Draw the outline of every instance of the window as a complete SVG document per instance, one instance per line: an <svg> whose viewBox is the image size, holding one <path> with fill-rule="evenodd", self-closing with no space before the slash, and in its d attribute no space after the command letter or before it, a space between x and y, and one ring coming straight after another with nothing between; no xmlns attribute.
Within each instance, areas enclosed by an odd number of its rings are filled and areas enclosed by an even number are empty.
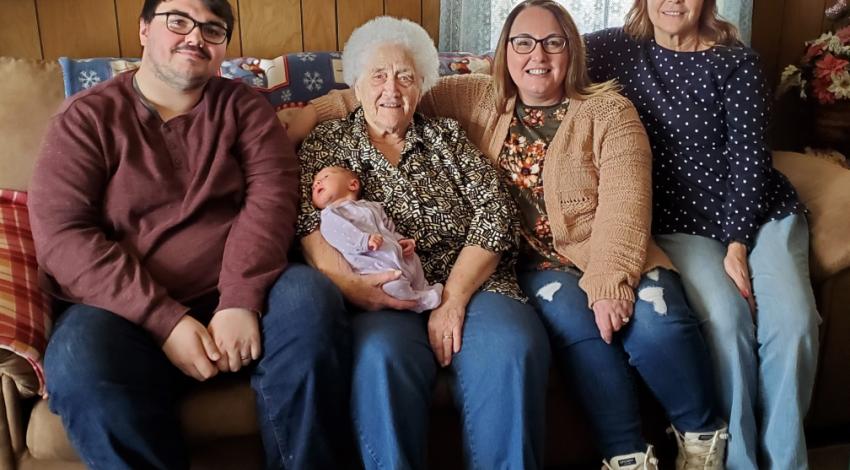
<svg viewBox="0 0 850 470"><path fill-rule="evenodd" d="M494 50L504 21L508 14L521 0L441 0L440 31L440 51L466 51L480 53ZM569 11L581 33L585 33L622 25L626 14L635 0L557 0ZM720 15L738 26L744 43L749 43L752 9L752 0L718 0L717 5Z"/></svg>
<svg viewBox="0 0 850 470"><path fill-rule="evenodd" d="M635 0L555 0L565 7L572 17L576 24L580 33L585 33L616 26L622 26L626 14ZM491 4L491 30L489 46L490 50L495 49L504 20L515 5L519 4L522 0L493 0Z"/></svg>
<svg viewBox="0 0 850 470"><path fill-rule="evenodd" d="M462 50L476 52L494 51L503 22L509 13L521 0L441 0L441 17L440 50ZM568 10L582 33L622 25L626 13L631 6L634 0L556 0Z"/></svg>

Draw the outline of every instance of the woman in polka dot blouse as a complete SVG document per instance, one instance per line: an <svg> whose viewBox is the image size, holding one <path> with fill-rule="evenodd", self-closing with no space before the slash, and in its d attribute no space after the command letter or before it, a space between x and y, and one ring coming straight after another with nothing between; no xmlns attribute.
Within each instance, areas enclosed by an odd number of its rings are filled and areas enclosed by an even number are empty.
<svg viewBox="0 0 850 470"><path fill-rule="evenodd" d="M816 366L818 317L808 273L808 230L803 208L787 179L772 167L771 155L764 141L769 101L756 52L740 44L734 26L717 17L715 0L636 0L623 27L588 34L586 41L591 77L597 80L617 79L637 108L648 133L653 153L653 232L680 272L691 305L703 321L703 332L711 348L722 409L729 421L728 469L800 469L808 467L802 422L810 400Z"/></svg>

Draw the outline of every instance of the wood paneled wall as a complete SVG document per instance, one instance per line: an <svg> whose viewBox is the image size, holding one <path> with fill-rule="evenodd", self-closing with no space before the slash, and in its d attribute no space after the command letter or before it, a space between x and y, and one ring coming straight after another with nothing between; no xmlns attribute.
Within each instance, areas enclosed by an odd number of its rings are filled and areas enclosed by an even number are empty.
<svg viewBox="0 0 850 470"><path fill-rule="evenodd" d="M813 39L832 26L824 15L825 9L837 0L754 0L752 45L761 54L766 74L771 84L777 83L781 72L786 65L798 62L804 51L804 42Z"/></svg>
<svg viewBox="0 0 850 470"><path fill-rule="evenodd" d="M824 10L834 4L837 0L754 0L752 45L760 53L768 82L774 88L779 81L781 72L788 64L797 63L803 54L806 41L816 38L822 32L830 29L834 26L825 18ZM769 143L773 149L794 150L800 151L805 146L811 144L812 140L807 122L807 108L790 92L774 102L768 137Z"/></svg>
<svg viewBox="0 0 850 470"><path fill-rule="evenodd" d="M307 50L341 50L353 29L372 17L384 14L408 18L424 26L436 42L439 31L439 0L229 0L237 17L236 27L228 51L229 56L275 57L288 52ZM141 53L138 36L140 11L144 0L0 0L0 56L52 59L62 56L81 57L111 56L138 57Z"/></svg>
<svg viewBox="0 0 850 470"><path fill-rule="evenodd" d="M372 17L383 14L405 17L422 24L437 41L439 30L440 0L230 0L237 15L237 25L227 53L231 56L273 57L288 52L306 50L340 50L353 29ZM0 55L52 59L64 55L75 57L114 56L139 57L138 16L144 0L0 0ZM784 66L797 60L802 53L804 41L813 38L830 26L824 16L824 9L837 0L754 0L753 45L762 55L768 77L773 83Z"/></svg>

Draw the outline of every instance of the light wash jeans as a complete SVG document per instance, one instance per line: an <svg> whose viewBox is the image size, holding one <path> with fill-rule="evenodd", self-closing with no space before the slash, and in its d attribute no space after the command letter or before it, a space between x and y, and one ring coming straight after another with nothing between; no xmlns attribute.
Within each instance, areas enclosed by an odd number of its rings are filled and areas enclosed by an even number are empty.
<svg viewBox="0 0 850 470"><path fill-rule="evenodd" d="M633 366L663 407L672 423L681 432L715 431L724 425L715 415L712 375L707 348L701 336L697 320L690 311L677 275L665 269L658 269L642 277L636 291L644 294L635 302L632 320L615 335L611 345L602 340L586 295L578 285L580 277L576 273L553 270L522 270L518 272L521 286L540 315L549 335L554 355L586 412L594 432L595 440L604 458L645 451L648 443L643 439Z"/></svg>
<svg viewBox="0 0 850 470"><path fill-rule="evenodd" d="M749 258L753 290L757 304L755 323L746 302L724 269L725 245L710 238L684 234L659 235L654 237L681 273L686 293L695 313L700 317L704 336L710 348L716 372L718 396L722 412L730 424L726 466L730 470L806 469L808 465L803 427L803 420L809 405L816 371L819 319L809 277L809 250L807 221L803 215L794 215L762 225Z"/></svg>
<svg viewBox="0 0 850 470"><path fill-rule="evenodd" d="M477 292L468 304L461 351L454 355L450 367L454 398L460 411L466 469L535 469L543 467L543 444L545 396L549 364L549 346L544 329L532 308L508 297L490 292ZM354 365L352 382L352 412L362 460L366 469L424 469L430 397L439 367L429 344L427 333L428 316L407 311L358 312L353 319L354 347Z"/></svg>
<svg viewBox="0 0 850 470"><path fill-rule="evenodd" d="M183 374L167 359L160 346L147 331L114 313L88 305L76 304L68 308L58 319L45 355L45 367L50 408L60 415L72 443L88 468L109 470L142 469L176 470L189 468L188 450L180 429L177 409L180 399L196 382ZM266 311L262 317L263 355L248 371L256 394L257 414L269 469L326 469L345 468L352 455L348 408L351 342L349 327L341 294L331 282L317 271L302 264L291 264L271 288Z"/></svg>

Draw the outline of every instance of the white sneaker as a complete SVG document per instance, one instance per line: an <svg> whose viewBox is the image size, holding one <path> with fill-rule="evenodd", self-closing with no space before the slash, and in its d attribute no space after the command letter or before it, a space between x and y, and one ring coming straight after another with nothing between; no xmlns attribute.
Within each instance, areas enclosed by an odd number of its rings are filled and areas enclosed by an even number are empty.
<svg viewBox="0 0 850 470"><path fill-rule="evenodd" d="M671 426L678 448L678 454L676 460L676 470L723 470L726 447L728 437L727 426L714 432L700 433L687 432L683 434Z"/></svg>
<svg viewBox="0 0 850 470"><path fill-rule="evenodd" d="M641 452L616 456L607 461L603 460L602 470L658 470L658 460L654 457L653 446L649 445L646 452Z"/></svg>

